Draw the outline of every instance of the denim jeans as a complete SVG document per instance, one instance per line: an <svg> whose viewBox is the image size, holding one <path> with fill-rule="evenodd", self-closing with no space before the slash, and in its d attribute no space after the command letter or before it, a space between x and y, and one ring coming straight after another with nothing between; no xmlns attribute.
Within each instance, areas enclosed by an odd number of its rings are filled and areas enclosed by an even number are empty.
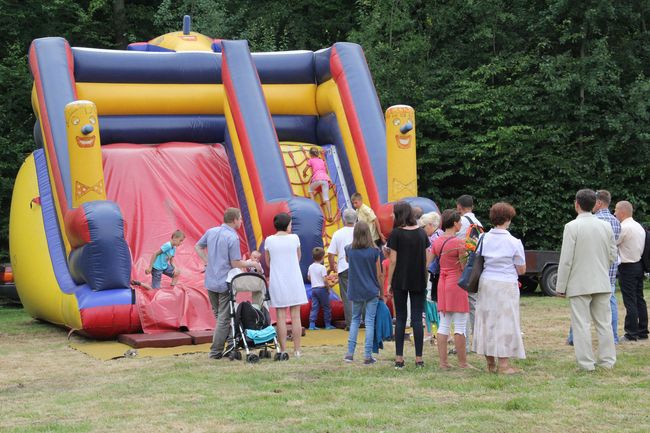
<svg viewBox="0 0 650 433"><path fill-rule="evenodd" d="M358 332L360 326L362 311L365 303L365 333L364 356L367 359L372 356L372 352L374 337L375 318L378 304L378 298L372 298L371 300L365 301L355 301L351 302L352 306L352 317L350 327L348 343L348 355L353 355L356 347Z"/></svg>
<svg viewBox="0 0 650 433"><path fill-rule="evenodd" d="M310 326L316 322L319 310L322 306L323 311L323 315L325 326L331 326L331 310L329 298L330 294L328 288L318 287L316 288L312 288L312 294L311 298L312 302L312 305L309 318Z"/></svg>
<svg viewBox="0 0 650 433"><path fill-rule="evenodd" d="M612 313L611 324L612 324L613 334L615 344L619 344L619 339L617 331L618 321L618 306L615 291L616 286L614 282L611 286L612 293L610 299L610 305ZM567 343L573 345L573 331L571 327L570 328L569 335L567 339Z"/></svg>

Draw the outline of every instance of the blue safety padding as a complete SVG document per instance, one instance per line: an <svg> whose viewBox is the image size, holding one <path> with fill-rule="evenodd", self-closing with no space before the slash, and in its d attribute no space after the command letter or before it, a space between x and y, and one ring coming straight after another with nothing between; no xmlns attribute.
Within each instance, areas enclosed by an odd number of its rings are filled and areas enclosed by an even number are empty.
<svg viewBox="0 0 650 433"><path fill-rule="evenodd" d="M73 280L69 272L65 250L61 237L56 210L54 206L45 153L43 149L38 149L34 153L35 164L41 202L41 209L48 249L56 281L61 291L67 294L75 294L80 309L99 306L120 305L132 305L131 288L124 288L99 292L94 292L87 284L77 285Z"/></svg>
<svg viewBox="0 0 650 433"><path fill-rule="evenodd" d="M329 145L323 145L322 147L324 151L327 166L331 181L335 185L337 202L340 212L352 204L347 202L343 187L343 182L336 167L335 159L330 149L336 149L335 145ZM348 196L351 195L348 190Z"/></svg>
<svg viewBox="0 0 650 433"><path fill-rule="evenodd" d="M72 251L69 258L69 269L74 280L79 284L84 282L89 284L92 289L98 291L102 290L126 287L130 286L131 262L131 257L129 249L124 237L124 223L120 209L116 203L106 200L99 200L83 203L82 207L87 221L90 238L90 242Z"/></svg>
<svg viewBox="0 0 650 433"><path fill-rule="evenodd" d="M358 44L348 43L336 43L334 46L341 62L358 118L381 202L387 202L388 192L385 120L371 75L366 62L362 49Z"/></svg>
<svg viewBox="0 0 650 433"><path fill-rule="evenodd" d="M313 248L318 247L323 247L322 229L324 222L323 215L319 206L315 201L302 197L293 197L287 200L292 219L292 233L296 234L300 238L301 246L301 257L300 264L305 282L308 268L313 263L312 252Z"/></svg>
<svg viewBox="0 0 650 433"><path fill-rule="evenodd" d="M225 117L221 115L129 115L127 116L99 116L100 133L102 145L121 143L153 144L169 142L220 143L224 141L224 133L226 125ZM316 132L317 116L289 115L277 115L272 118L279 140L283 141L316 142ZM41 129L35 124L35 134Z"/></svg>
<svg viewBox="0 0 650 433"><path fill-rule="evenodd" d="M316 116L299 115L273 115L272 118L277 134L279 141L292 141L310 143L317 143L316 130L318 119Z"/></svg>
<svg viewBox="0 0 650 433"><path fill-rule="evenodd" d="M76 293L79 309L83 309L95 307L100 307L122 305L129 305L133 304L133 290L130 288L117 288L109 290L94 291L86 284L80 286Z"/></svg>
<svg viewBox="0 0 650 433"><path fill-rule="evenodd" d="M43 220L48 249L55 277L61 291L67 294L72 294L78 289L78 285L73 281L69 272L64 245L61 238L61 231L59 225L56 209L54 204L45 153L43 149L38 149L33 153L34 157L41 204L41 211L43 215Z"/></svg>
<svg viewBox="0 0 650 433"><path fill-rule="evenodd" d="M174 50L169 49L155 45L146 43L135 43L127 45L127 51L135 51L156 52L174 52Z"/></svg>
<svg viewBox="0 0 650 433"><path fill-rule="evenodd" d="M161 83L190 84L221 84L221 63L219 54L207 52L167 52L163 53L80 48L73 48L75 75L76 82L122 83Z"/></svg>
<svg viewBox="0 0 650 433"><path fill-rule="evenodd" d="M154 52L135 49L128 51L82 48L73 48L75 78L77 82L136 83L221 84L221 54L206 52ZM261 82L265 84L314 84L314 53L310 51L292 51L294 52L258 53L252 54Z"/></svg>
<svg viewBox="0 0 650 433"><path fill-rule="evenodd" d="M266 201L286 199L293 196L273 125L249 50L247 41L222 41L223 59L227 63L234 95L229 95L237 100L230 103L234 116L243 119L243 125L237 125L239 136L243 137L244 131L238 130L243 127L247 136L264 197ZM237 106L240 114L235 112ZM252 171L249 175L254 176Z"/></svg>
<svg viewBox="0 0 650 433"><path fill-rule="evenodd" d="M216 115L133 115L129 116L99 116L99 127L102 145L119 143L158 144L156 143L173 142L216 143L224 141L225 120L224 116Z"/></svg>
<svg viewBox="0 0 650 433"><path fill-rule="evenodd" d="M252 251L256 249L257 241L256 241L247 200L245 194L241 176L235 155L229 131L226 128L224 144L228 158L239 204L243 219L243 223L248 243L249 251Z"/></svg>
<svg viewBox="0 0 650 433"><path fill-rule="evenodd" d="M321 84L327 81L332 78L330 67L330 59L332 47L328 48L322 49L314 53L315 71L315 75L317 84Z"/></svg>
<svg viewBox="0 0 650 433"><path fill-rule="evenodd" d="M419 197L410 197L402 199L407 202L412 206L416 206L420 207L423 211L423 213L434 212L441 213L438 207L435 202L427 198Z"/></svg>
<svg viewBox="0 0 650 433"><path fill-rule="evenodd" d="M53 145L56 155L49 155L50 158L56 158L68 206L71 202L71 184L66 125L64 109L67 104L75 99L75 84L70 74L70 67L67 54L68 44L63 38L49 37L34 40L30 49L35 51L37 65L29 64L34 74L34 68L38 68L46 107L40 107L40 113L46 112L53 139Z"/></svg>
<svg viewBox="0 0 650 433"><path fill-rule="evenodd" d="M258 72L261 82L265 84L311 84L315 83L314 74L314 53L310 51L292 51L286 52L256 53L252 54L253 60Z"/></svg>
<svg viewBox="0 0 650 433"><path fill-rule="evenodd" d="M357 191L346 150L340 130L335 114L331 113L319 118L317 128L318 144L322 145L333 144L336 148L343 173L344 178L348 188L348 192L351 194Z"/></svg>
<svg viewBox="0 0 650 433"><path fill-rule="evenodd" d="M220 40L216 41L211 44L212 51L217 53L221 53L221 45Z"/></svg>

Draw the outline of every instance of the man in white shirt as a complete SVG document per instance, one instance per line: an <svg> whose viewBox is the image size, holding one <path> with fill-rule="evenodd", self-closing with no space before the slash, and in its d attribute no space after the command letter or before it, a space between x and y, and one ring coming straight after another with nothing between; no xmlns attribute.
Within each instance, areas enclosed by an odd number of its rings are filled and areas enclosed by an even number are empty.
<svg viewBox="0 0 650 433"><path fill-rule="evenodd" d="M643 293L643 280L644 276L641 258L645 245L645 231L641 225L633 219L633 207L629 201L619 201L615 208L615 216L621 223L621 233L618 241L620 264L618 268L621 291L626 311L624 327L625 335L620 339L622 343L648 339L648 314L646 302Z"/></svg>
<svg viewBox="0 0 650 433"><path fill-rule="evenodd" d="M470 225L475 224L482 227L481 222L476 217L473 212L473 197L469 195L461 195L456 202L456 208L461 216L461 228L456 236L460 239L464 240ZM477 294L473 293L468 293L469 307L469 320L466 327L466 353L469 353L471 345L471 336L473 335L475 315L475 309Z"/></svg>
<svg viewBox="0 0 650 433"><path fill-rule="evenodd" d="M354 226L357 220L357 214L354 209L344 209L342 216L344 226L333 234L332 239L327 251L330 270L337 271L341 298L343 303L346 328L349 328L351 319L351 305L348 301L347 295L348 275L348 265L344 248L352 243Z"/></svg>

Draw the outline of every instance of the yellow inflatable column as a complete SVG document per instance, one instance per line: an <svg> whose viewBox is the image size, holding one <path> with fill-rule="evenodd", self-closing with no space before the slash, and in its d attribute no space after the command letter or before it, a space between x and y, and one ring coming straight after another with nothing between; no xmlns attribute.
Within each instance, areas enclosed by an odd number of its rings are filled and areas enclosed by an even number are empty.
<svg viewBox="0 0 650 433"><path fill-rule="evenodd" d="M408 197L417 197L416 139L415 132L415 113L412 107L404 105L397 105L386 109L386 125L387 165L388 183L388 200L392 202Z"/></svg>
<svg viewBox="0 0 650 433"><path fill-rule="evenodd" d="M73 191L72 198L72 208L76 208L86 202L97 200L106 200L101 149L96 105L89 101L80 100L66 104L65 113L68 141L68 150L70 161L70 172Z"/></svg>

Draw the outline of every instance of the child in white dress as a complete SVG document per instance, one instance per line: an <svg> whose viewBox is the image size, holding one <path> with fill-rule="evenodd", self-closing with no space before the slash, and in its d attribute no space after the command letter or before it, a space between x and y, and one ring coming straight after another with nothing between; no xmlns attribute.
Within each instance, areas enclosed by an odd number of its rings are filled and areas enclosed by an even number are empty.
<svg viewBox="0 0 650 433"><path fill-rule="evenodd" d="M269 284L270 306L276 308L277 329L281 351L285 354L286 344L286 308L289 307L293 333L294 355L300 358L300 340L302 329L300 315L300 306L308 302L299 262L301 254L300 249L300 241L297 235L291 233L291 217L286 213L279 213L274 218L274 225L277 231L275 235L269 236L265 241L265 250L266 262L270 269L270 280Z"/></svg>

